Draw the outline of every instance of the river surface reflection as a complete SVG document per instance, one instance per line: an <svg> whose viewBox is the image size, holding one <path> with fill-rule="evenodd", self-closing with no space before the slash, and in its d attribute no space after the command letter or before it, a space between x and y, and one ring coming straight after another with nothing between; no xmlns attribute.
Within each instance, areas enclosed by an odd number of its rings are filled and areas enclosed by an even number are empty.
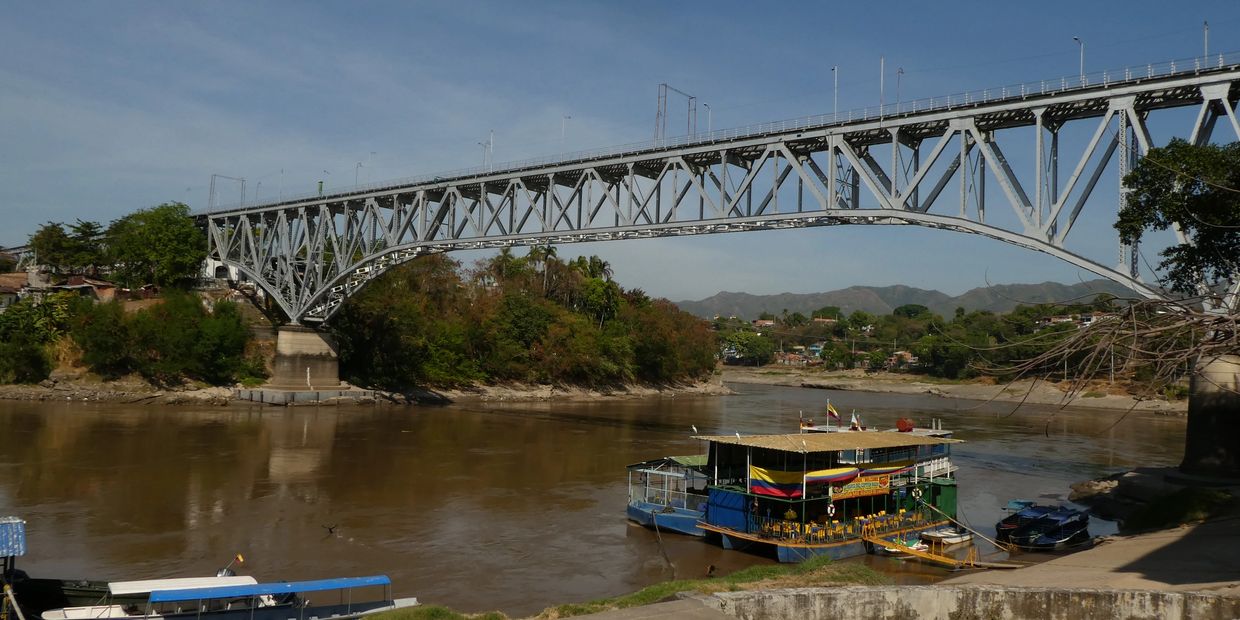
<svg viewBox="0 0 1240 620"><path fill-rule="evenodd" d="M968 443L955 447L962 516L985 531L1001 516L999 507L1012 496L1063 500L1073 482L1138 466L1178 464L1183 443L1184 419L1147 414L1026 406L1012 414L1012 406L922 396L851 393L754 385L733 385L737 395L587 403L474 404L436 408L348 407L282 409L266 407L199 409L69 403L0 402L0 514L26 518L30 551L18 564L34 576L120 580L211 574L238 551L247 559L242 571L268 581L386 573L394 579L396 593L467 611L499 609L513 615L531 614L553 604L621 594L673 576L653 532L626 523L624 465L661 456L700 452L703 446L689 438L693 424L704 434L794 432L799 410L813 417L829 398L846 416L854 407L871 427L891 427L904 414L923 424L936 417ZM717 547L692 538L667 535L662 539L677 577L700 577L712 563L723 573L770 560ZM904 582L934 581L947 573L908 562L871 558L862 560ZM1109 533L1104 522L1090 528L1096 534Z"/></svg>

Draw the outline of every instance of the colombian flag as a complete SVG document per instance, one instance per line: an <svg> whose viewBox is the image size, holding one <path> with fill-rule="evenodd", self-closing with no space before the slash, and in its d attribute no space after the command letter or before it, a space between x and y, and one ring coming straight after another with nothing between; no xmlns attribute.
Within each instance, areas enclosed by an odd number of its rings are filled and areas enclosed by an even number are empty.
<svg viewBox="0 0 1240 620"><path fill-rule="evenodd" d="M838 421L841 419L838 412L828 400L826 407L826 412L828 416Z"/></svg>

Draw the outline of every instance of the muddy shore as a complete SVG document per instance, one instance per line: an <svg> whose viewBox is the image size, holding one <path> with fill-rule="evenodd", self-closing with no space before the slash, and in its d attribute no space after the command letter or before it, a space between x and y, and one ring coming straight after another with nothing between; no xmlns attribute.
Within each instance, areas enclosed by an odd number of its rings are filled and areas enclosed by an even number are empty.
<svg viewBox="0 0 1240 620"><path fill-rule="evenodd" d="M1127 394L1118 386L1101 383L1072 398L1058 384L1045 381L1022 380L1008 384L980 381L940 381L928 376L886 372L867 374L863 371L823 371L819 369L775 366L753 368L728 366L723 370L723 382L747 383L835 390L927 395L959 399L1110 409L1134 409L1182 416L1187 410L1187 401L1139 400Z"/></svg>
<svg viewBox="0 0 1240 620"><path fill-rule="evenodd" d="M1126 410L1130 408L1173 415L1185 415L1188 401L1139 400L1122 392L1118 387L1102 384L1071 399L1056 383L1026 380L1009 384L937 381L927 376L887 373L867 374L861 371L826 372L816 369L771 366L756 368L730 366L704 380L693 383L665 385L629 385L594 388L532 384L513 384L479 385L466 388L416 391L404 394L379 392L363 400L404 404L430 404L478 401L536 401L561 400L570 402L703 395L725 395L733 392L728 383L773 385L805 388L904 394L923 394L947 398ZM57 372L50 379L35 385L0 385L0 400L69 401L172 405L180 404L224 406L236 401L232 387L188 386L162 389L134 376L106 382L89 374L72 374Z"/></svg>
<svg viewBox="0 0 1240 620"><path fill-rule="evenodd" d="M479 385L466 388L435 390L420 390L403 393L375 391L365 397L333 399L324 404L381 402L401 405L416 404L443 404L451 402L536 401L559 400L572 402L700 395L727 395L733 391L723 384L719 373L707 379L691 383L659 385L634 384L594 388L530 384L513 384ZM36 385L0 385L0 400L90 402L130 404L221 406L253 403L234 397L234 387L208 387L189 385L172 388L161 388L136 377L128 377L113 381L104 381L90 374L58 374Z"/></svg>

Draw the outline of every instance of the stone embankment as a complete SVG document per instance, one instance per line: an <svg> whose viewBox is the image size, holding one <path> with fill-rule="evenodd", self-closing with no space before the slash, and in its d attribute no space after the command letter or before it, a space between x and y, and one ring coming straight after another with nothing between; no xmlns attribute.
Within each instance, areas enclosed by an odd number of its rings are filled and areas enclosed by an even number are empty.
<svg viewBox="0 0 1240 620"><path fill-rule="evenodd" d="M1033 618L1051 620L1113 619L1186 620L1196 618L1234 618L1240 616L1240 598L1209 592L1172 592L1152 590L1076 589L999 586L850 586L830 588L807 588L753 592L723 592L700 599L703 605L717 609L725 616L753 620L796 618L806 620L960 620L1004 618Z"/></svg>

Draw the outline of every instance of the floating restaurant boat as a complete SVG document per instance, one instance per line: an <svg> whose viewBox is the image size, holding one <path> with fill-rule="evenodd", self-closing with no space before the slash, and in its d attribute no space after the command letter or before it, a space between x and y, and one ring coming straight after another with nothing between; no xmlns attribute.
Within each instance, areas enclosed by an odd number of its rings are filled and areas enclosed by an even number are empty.
<svg viewBox="0 0 1240 620"><path fill-rule="evenodd" d="M387 576L377 576L259 584L251 577L228 577L135 581L109 583L109 592L112 597L144 591L149 595L143 604L117 604L112 600L102 604L46 610L39 617L43 620L177 620L193 618L197 620L349 620L389 610L417 605L417 598L392 599L391 582ZM353 596L357 589L383 589L379 598L360 599ZM336 591L337 596L313 603L302 595Z"/></svg>
<svg viewBox="0 0 1240 620"><path fill-rule="evenodd" d="M643 526L695 536L704 536L706 532L699 527L699 523L705 516L708 477L703 469L706 464L706 455L665 457L628 466L628 504L626 512L629 519Z"/></svg>
<svg viewBox="0 0 1240 620"><path fill-rule="evenodd" d="M946 524L955 517L957 492L949 446L959 440L922 433L883 431L846 432L842 431L745 436L735 435L694 437L708 442L707 462L702 470L709 476L707 509L699 527L728 549L768 550L781 562L798 562L821 554L837 559L864 554L877 541L916 533Z"/></svg>

